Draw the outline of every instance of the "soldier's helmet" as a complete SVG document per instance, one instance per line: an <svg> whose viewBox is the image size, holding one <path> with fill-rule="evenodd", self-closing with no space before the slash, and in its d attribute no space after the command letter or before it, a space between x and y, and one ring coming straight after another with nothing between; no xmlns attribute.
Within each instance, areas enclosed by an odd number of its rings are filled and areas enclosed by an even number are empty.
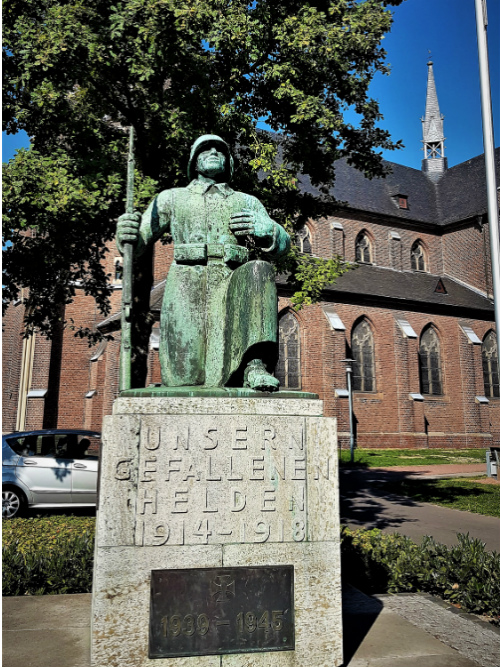
<svg viewBox="0 0 500 667"><path fill-rule="evenodd" d="M196 166L198 155L202 152L211 148L215 147L226 156L225 174L221 175L219 181L228 182L232 180L234 169L234 162L227 143L220 137L216 135L208 134L200 137L193 143L188 164L187 174L190 181L196 177Z"/></svg>

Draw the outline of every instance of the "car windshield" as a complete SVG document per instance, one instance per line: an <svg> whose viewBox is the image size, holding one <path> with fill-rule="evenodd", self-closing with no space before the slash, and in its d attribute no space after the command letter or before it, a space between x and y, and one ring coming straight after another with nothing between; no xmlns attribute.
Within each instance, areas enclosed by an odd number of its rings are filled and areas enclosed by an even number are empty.
<svg viewBox="0 0 500 667"><path fill-rule="evenodd" d="M80 459L84 458L97 459L99 454L99 446L100 438L93 434L63 433L56 434L34 434L21 437L13 437L7 439L8 443L15 453L23 457L42 456L40 457Z"/></svg>

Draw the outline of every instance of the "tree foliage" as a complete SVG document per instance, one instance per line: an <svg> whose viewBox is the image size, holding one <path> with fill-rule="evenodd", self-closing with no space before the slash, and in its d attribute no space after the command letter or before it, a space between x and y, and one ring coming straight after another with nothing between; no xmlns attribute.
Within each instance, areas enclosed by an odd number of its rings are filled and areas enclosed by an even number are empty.
<svg viewBox="0 0 500 667"><path fill-rule="evenodd" d="M309 218L329 214L335 205L331 192L335 176L335 160L344 157L369 177L385 174L380 150L399 147L377 124L381 118L377 102L369 97L368 87L376 72L389 73L381 43L393 20L387 4L398 5L403 0L327 0L316 2L293 0L114 0L4 0L4 129L11 133L24 129L31 139L31 149L20 151L4 168L4 241L11 241L4 254L5 301L17 298L20 286L29 288L28 321L50 335L61 305L73 299L76 283L95 298L104 315L108 312L108 289L101 261L124 206L126 130L132 124L136 132L137 186L135 206L142 211L154 192L186 183L185 171L190 143L203 132L222 134L236 155L235 188L258 195L274 218L293 232ZM293 251L277 269L291 273L298 305L318 297L323 286L337 276L341 265L335 260L310 260ZM152 280L146 263L138 271L137 294L147 297ZM298 177L306 173L318 191L317 197L300 191ZM343 118L348 107L359 113L360 123L355 127ZM265 121L272 132L257 132L257 121Z"/></svg>

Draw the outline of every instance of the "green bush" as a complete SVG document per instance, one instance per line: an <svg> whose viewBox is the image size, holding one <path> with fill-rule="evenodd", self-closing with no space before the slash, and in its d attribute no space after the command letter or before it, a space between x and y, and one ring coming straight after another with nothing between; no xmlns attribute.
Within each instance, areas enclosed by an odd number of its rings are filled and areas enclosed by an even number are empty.
<svg viewBox="0 0 500 667"><path fill-rule="evenodd" d="M367 593L402 592L421 591L439 595L471 612L488 615L498 622L500 618L500 555L486 551L483 543L466 535L458 535L459 544L453 547L442 545L427 537L419 545L408 538L397 534L385 534L378 530L352 530L342 527L342 559L343 577ZM94 543L95 518L55 516L3 521L3 595L84 593L91 591Z"/></svg>
<svg viewBox="0 0 500 667"><path fill-rule="evenodd" d="M28 519L16 519L3 522L3 546L2 550L3 572L2 592L4 596L32 594L37 595L50 594L83 593L91 591L93 563L95 518L57 516Z"/></svg>
<svg viewBox="0 0 500 667"><path fill-rule="evenodd" d="M488 615L498 623L500 616L500 554L486 551L484 542L459 533L457 546L447 547L426 536L420 545L400 534L384 534L378 530L361 530L355 531L342 527L342 571L345 578L367 593L427 592L438 595L470 612Z"/></svg>

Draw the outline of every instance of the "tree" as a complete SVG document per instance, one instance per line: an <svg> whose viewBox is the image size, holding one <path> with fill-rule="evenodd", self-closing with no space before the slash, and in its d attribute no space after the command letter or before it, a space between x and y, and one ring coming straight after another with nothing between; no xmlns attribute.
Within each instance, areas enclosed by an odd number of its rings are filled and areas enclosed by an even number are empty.
<svg viewBox="0 0 500 667"><path fill-rule="evenodd" d="M157 190L184 184L188 145L203 132L221 134L233 148L236 158L235 188L258 195L275 219L292 231L301 227L307 218L331 214L335 205L331 192L335 176L335 160L344 157L369 177L385 175L380 150L400 147L377 124L381 117L377 102L368 96L368 87L376 72L389 73L381 43L393 20L387 5L399 5L403 0L328 0L317 2L290 0L117 0L114 4L106 0L4 0L4 129L12 133L24 128L31 139L31 149L19 152L4 168L4 241L11 241L4 254L5 301L17 298L20 287L28 287L27 323L51 335L62 305L72 300L76 283L94 297L105 316L109 312L108 289L101 261L123 210L127 129L132 124L137 136L136 207L141 211ZM297 305L309 302L343 270L338 259L320 260L299 255L295 249L277 268L290 273ZM137 268L137 307L146 309L152 279L146 256ZM298 174L308 174L319 195L304 195L298 187ZM342 113L351 106L361 117L358 128L345 121ZM258 132L257 121L266 122L271 132Z"/></svg>

